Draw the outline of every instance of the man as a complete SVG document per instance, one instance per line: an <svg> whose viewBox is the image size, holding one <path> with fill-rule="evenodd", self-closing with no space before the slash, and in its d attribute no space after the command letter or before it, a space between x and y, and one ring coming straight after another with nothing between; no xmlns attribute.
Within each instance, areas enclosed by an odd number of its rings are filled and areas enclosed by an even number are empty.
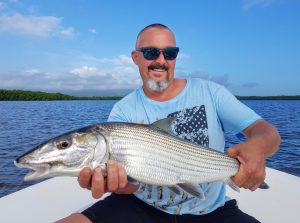
<svg viewBox="0 0 300 223"><path fill-rule="evenodd" d="M224 131L230 131L237 134L242 133L247 137L247 141L241 143L228 150L229 155L238 159L241 165L239 171L232 179L237 186L248 189L252 191L256 190L265 178L265 167L266 157L270 156L277 150L280 143L280 137L276 129L247 107L241 103L223 87L211 82L199 79L178 79L174 77L176 58L179 50L176 46L174 34L169 28L161 24L153 24L144 28L139 34L136 41L136 48L131 55L134 62L138 67L143 83L143 87L136 90L117 103L112 110L108 121L118 121L142 123L151 123L157 120L171 116L175 117L178 123L174 127L175 134L184 139L224 152ZM107 166L107 178L103 177L101 169L97 168L93 171L88 168L82 170L78 180L81 187L91 189L93 197L99 198L106 192L114 192L111 196L98 202L93 206L81 213L73 214L59 222L215 222L258 222L256 219L244 213L238 209L235 200L231 200L225 196L225 183L217 182L199 185L205 193L206 200L201 200L183 191L178 195L171 191L166 187L147 185L143 184L137 185L128 183L126 173L123 167L112 159Z"/></svg>

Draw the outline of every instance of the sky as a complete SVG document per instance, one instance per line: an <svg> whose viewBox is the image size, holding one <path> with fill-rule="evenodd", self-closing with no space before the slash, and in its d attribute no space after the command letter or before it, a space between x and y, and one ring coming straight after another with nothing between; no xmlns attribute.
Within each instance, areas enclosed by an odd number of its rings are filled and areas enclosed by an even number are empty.
<svg viewBox="0 0 300 223"><path fill-rule="evenodd" d="M153 23L163 23L173 30L180 52L177 59L175 76L181 78L198 77L214 81L227 87L233 94L242 96L251 95L300 95L300 0L187 0L153 1L131 0L29 0L0 0L0 89L12 89L57 92L86 96L121 95L142 85L137 68L131 59L131 52L134 48L137 33L144 27Z"/></svg>

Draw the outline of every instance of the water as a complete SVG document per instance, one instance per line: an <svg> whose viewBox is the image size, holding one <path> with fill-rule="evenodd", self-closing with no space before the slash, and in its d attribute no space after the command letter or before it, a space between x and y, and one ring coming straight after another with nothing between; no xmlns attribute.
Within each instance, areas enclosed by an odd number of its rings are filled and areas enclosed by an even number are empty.
<svg viewBox="0 0 300 223"><path fill-rule="evenodd" d="M113 104L117 101L76 101L24 102L0 102L0 197L1 197L38 182L24 182L23 177L29 171L17 168L13 164L13 160L23 153L41 142L64 132L91 124L106 121ZM272 157L267 160L267 166L299 176L300 176L300 101L277 101L245 101L243 102L253 109L278 128L282 138L282 142L280 150ZM240 141L236 136L230 135L226 135L227 147L235 144Z"/></svg>
<svg viewBox="0 0 300 223"><path fill-rule="evenodd" d="M0 102L0 197L21 189L37 182L23 182L23 178L27 171L23 169L16 168L13 163L13 160L26 151L43 141L65 132L94 123L101 122L106 120L113 105L116 101L73 101L27 102Z"/></svg>

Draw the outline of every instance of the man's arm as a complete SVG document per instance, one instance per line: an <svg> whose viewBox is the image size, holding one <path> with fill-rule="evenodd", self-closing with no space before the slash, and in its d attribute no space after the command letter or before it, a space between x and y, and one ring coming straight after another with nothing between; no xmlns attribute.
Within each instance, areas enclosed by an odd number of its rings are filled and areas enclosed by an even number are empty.
<svg viewBox="0 0 300 223"><path fill-rule="evenodd" d="M247 141L237 145L233 147L228 150L228 154L229 156L237 158L241 164L238 172L232 179L237 186L253 191L258 188L265 178L266 172L265 173L266 159L267 157L272 155L278 150L280 143L280 138L279 134L277 130L274 126L263 120L258 120L248 127L243 130L243 134L247 137Z"/></svg>

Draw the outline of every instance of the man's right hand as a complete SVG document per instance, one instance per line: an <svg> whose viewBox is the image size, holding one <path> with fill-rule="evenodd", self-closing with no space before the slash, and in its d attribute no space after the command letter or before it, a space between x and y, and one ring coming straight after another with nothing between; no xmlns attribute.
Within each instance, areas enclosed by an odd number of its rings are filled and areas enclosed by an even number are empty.
<svg viewBox="0 0 300 223"><path fill-rule="evenodd" d="M120 194L129 194L133 193L138 190L139 185L129 184L127 180L127 174L123 166L117 162L113 160L109 160L107 166L107 176L108 177L104 178L102 171L100 167L98 167L92 170L88 167L86 167L81 171L78 180L81 187L91 190L93 198L100 198L104 193L108 192L112 192Z"/></svg>

